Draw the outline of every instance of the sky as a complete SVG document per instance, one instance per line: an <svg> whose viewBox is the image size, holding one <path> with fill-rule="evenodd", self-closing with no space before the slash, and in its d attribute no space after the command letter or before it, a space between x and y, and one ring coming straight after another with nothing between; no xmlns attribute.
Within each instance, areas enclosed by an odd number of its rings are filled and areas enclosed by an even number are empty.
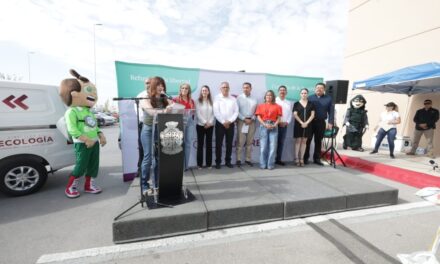
<svg viewBox="0 0 440 264"><path fill-rule="evenodd" d="M340 78L345 47L348 10L348 0L217 0L195 1L190 0L124 1L109 0L105 1L86 1L50 0L30 1L18 0L14 1L1 1L0 32L0 73L20 76L23 82L58 85L62 79L71 77L67 71L72 68L96 83L99 91L99 105L117 95L115 61L120 61L215 70L238 71L304 76L321 77L327 80ZM96 76L95 71L95 55L96 59Z"/></svg>

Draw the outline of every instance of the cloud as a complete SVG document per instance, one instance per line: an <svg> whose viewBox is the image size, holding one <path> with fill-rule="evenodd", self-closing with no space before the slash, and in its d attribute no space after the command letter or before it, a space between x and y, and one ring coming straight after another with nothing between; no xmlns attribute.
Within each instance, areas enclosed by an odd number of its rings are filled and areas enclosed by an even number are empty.
<svg viewBox="0 0 440 264"><path fill-rule="evenodd" d="M52 69L47 65L47 76L39 82L58 84L60 79L65 78L70 67L75 67L83 74L93 79L94 71L93 33L95 23L102 23L103 27L95 26L97 78L100 87L105 87L104 92L112 96L116 95L116 82L114 68L114 60L120 60L153 64L165 64L174 66L204 68L218 70L245 70L249 72L264 72L293 75L318 76L334 79L340 77L345 41L345 33L348 4L346 0L299 1L275 0L271 1L257 0L242 1L236 0L188 1L168 0L146 1L122 1L112 0L103 2L93 1L19 1L2 2L2 14L0 22L3 26L0 30L0 42L14 43L24 50L23 58L27 51L37 51L41 58L47 55L49 61L56 61L57 69ZM0 70L7 66L5 62L0 62ZM22 67L23 71L21 75L27 76L26 67Z"/></svg>

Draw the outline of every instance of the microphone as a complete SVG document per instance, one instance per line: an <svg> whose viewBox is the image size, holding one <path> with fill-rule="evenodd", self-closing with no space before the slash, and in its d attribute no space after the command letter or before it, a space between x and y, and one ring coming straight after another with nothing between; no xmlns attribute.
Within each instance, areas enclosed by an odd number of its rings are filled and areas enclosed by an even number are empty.
<svg viewBox="0 0 440 264"><path fill-rule="evenodd" d="M162 91L160 95L161 97L165 97L170 100L172 100L172 97L163 91Z"/></svg>
<svg viewBox="0 0 440 264"><path fill-rule="evenodd" d="M115 101L130 100L136 100L149 99L149 97L116 97L112 99Z"/></svg>

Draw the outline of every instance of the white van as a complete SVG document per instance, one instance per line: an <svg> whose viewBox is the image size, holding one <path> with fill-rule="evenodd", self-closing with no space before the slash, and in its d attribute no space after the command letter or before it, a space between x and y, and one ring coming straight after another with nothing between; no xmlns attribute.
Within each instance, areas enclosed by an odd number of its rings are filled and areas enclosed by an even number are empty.
<svg viewBox="0 0 440 264"><path fill-rule="evenodd" d="M75 160L73 147L56 127L57 121L65 115L66 107L59 96L58 87L54 86L12 82L0 82L0 191L8 195L15 196L30 194L40 189L44 184L49 173L74 164Z"/></svg>

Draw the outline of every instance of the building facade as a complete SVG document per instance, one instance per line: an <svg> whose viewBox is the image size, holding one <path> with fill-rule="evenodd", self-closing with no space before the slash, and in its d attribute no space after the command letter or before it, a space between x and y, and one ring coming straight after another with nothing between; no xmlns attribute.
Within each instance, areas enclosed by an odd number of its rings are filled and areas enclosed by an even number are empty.
<svg viewBox="0 0 440 264"><path fill-rule="evenodd" d="M440 17L438 13L440 6L440 0L350 0L347 33L347 41L343 66L343 79L350 80L347 105L337 105L338 124L342 126L343 115L350 99L357 94L361 94L366 98L370 129L364 134L364 146L371 146L371 142L374 135L373 129L378 122L380 113L385 110L385 104L393 100L399 107L399 112L402 118L402 122L397 128L399 137L407 136L411 137L414 130L413 118L416 110L423 107L423 101L428 98L432 100L434 108L440 109L440 93L408 96L404 95L356 90L351 89L354 81L358 81L406 67L431 62L440 62ZM435 132L434 139L435 147L434 151L437 157L440 153L440 126L437 122L438 127ZM423 136L419 146L427 146Z"/></svg>

